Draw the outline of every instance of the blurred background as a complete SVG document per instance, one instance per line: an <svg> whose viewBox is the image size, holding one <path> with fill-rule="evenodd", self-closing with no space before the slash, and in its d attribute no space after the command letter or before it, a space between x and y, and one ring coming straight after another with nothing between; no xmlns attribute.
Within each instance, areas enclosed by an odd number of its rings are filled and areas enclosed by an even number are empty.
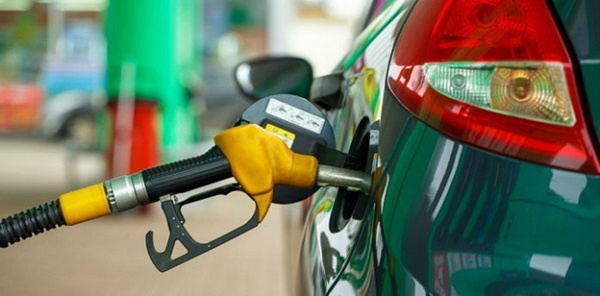
<svg viewBox="0 0 600 296"><path fill-rule="evenodd" d="M237 93L232 80L233 67L242 60L269 55L289 55L304 58L312 64L315 76L329 74L351 45L366 1L320 0L0 0L0 215L4 217L58 197L62 193L112 177L137 171L147 167L200 154L213 145L212 138L215 133L232 125L241 113L251 102ZM300 205L272 206L266 220L257 228L235 240L166 273L159 273L148 258L143 237L149 229L157 233L156 242L166 241L167 231L160 205L156 204L141 210L108 217L73 227L65 227L0 250L0 289L3 295L157 295L166 293L170 295L282 295L290 293L303 221ZM186 225L193 233L207 241L244 222L252 214L253 204L242 196L229 196L204 202L189 209Z"/></svg>

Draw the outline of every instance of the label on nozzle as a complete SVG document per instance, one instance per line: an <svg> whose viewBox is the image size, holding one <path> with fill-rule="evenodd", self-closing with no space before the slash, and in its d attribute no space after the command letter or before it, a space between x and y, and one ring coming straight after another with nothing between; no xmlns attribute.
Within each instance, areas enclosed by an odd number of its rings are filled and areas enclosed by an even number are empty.
<svg viewBox="0 0 600 296"><path fill-rule="evenodd" d="M293 144L295 138L295 134L279 127L275 126L271 124L267 124L265 128L265 129L278 137L284 141L288 148L290 148Z"/></svg>
<svg viewBox="0 0 600 296"><path fill-rule="evenodd" d="M271 98L268 103L266 111L267 113L287 122L291 123L320 135L323 128L325 121L325 119L285 103L273 98Z"/></svg>

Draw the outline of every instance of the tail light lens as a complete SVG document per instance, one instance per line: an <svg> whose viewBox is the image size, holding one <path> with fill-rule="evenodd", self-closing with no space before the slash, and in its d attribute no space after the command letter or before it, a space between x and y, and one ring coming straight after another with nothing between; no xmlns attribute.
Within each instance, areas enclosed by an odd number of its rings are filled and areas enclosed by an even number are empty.
<svg viewBox="0 0 600 296"><path fill-rule="evenodd" d="M389 86L400 102L417 117L446 135L493 152L555 167L600 175L600 166L584 118L570 58L545 0L419 0L398 38L389 73Z"/></svg>

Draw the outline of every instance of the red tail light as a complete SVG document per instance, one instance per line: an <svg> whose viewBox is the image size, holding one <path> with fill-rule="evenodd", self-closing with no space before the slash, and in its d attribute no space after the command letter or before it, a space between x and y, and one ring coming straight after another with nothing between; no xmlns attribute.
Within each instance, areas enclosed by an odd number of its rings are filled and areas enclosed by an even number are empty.
<svg viewBox="0 0 600 296"><path fill-rule="evenodd" d="M554 167L596 174L600 174L600 164L596 156L590 135L586 127L570 58L545 0L419 0L409 17L398 39L389 73L389 85L393 93L406 108L424 122L448 136L493 152Z"/></svg>

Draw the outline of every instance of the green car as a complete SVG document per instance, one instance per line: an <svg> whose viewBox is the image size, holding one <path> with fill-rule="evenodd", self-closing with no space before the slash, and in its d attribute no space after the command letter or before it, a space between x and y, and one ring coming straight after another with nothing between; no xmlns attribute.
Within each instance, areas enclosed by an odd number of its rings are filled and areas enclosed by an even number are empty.
<svg viewBox="0 0 600 296"><path fill-rule="evenodd" d="M260 59L240 67L237 74L254 73L255 82L242 75L237 77L239 89L257 99L281 91L307 97L326 113L335 131L337 148L354 157L350 167L374 174L371 196L331 187L323 188L311 197L306 217L296 284L300 295L600 295L600 163L599 159L600 97L600 0L417 0L375 1L369 4L364 27L350 51L331 75L313 79L310 67L305 61L287 58Z"/></svg>
<svg viewBox="0 0 600 296"><path fill-rule="evenodd" d="M333 75L339 78L339 91L323 94L313 89L309 99L325 109L336 132L337 148L356 156L361 168L374 173L374 193L370 196L329 188L323 189L313 196L308 212L300 256L299 286L301 294L334 295L595 295L600 293L600 148L598 140L600 128L600 0L417 0L375 1L370 5L365 27Z"/></svg>

